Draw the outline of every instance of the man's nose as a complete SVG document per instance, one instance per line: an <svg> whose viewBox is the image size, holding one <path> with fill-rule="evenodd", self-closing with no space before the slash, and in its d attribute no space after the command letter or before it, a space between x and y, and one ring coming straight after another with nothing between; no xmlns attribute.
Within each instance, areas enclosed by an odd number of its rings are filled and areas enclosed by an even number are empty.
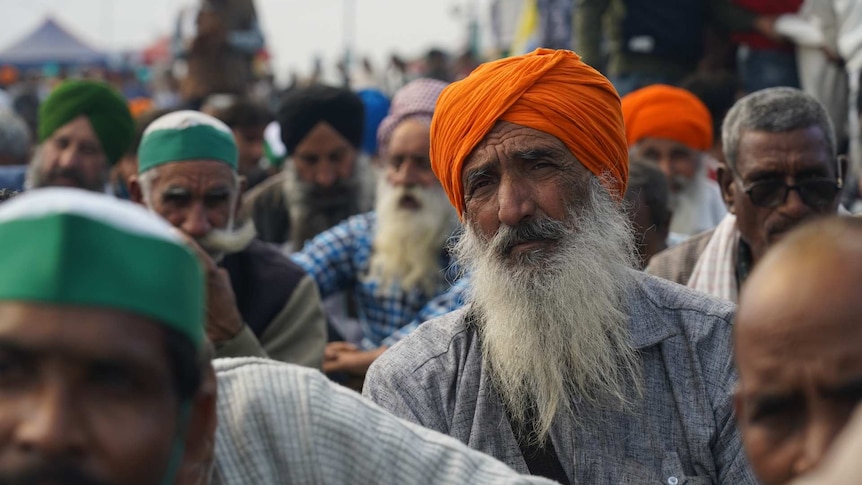
<svg viewBox="0 0 862 485"><path fill-rule="evenodd" d="M834 440L836 436L840 433L845 421L838 419L835 414L831 413L828 415L816 416L804 432L802 448L793 466L794 475L801 475L810 471L818 466Z"/></svg>
<svg viewBox="0 0 862 485"><path fill-rule="evenodd" d="M398 186L412 186L418 184L420 179L421 171L413 161L407 160L400 165L395 171L390 179L392 184Z"/></svg>
<svg viewBox="0 0 862 485"><path fill-rule="evenodd" d="M184 233L193 238L200 238L206 236L213 229L207 216L207 212L202 204L198 203L192 205L187 212L180 228Z"/></svg>
<svg viewBox="0 0 862 485"><path fill-rule="evenodd" d="M500 182L497 195L498 201L498 218L500 222L514 228L524 220L534 216L536 211L536 205L534 199L534 195L530 187L524 182L516 177L504 177Z"/></svg>
<svg viewBox="0 0 862 485"><path fill-rule="evenodd" d="M81 163L80 151L75 146L71 145L63 149L59 155L58 164L61 168L67 169L72 168L78 168Z"/></svg>
<svg viewBox="0 0 862 485"><path fill-rule="evenodd" d="M74 405L70 390L61 384L54 385L46 384L38 393L34 400L30 402L24 411L23 417L15 432L15 438L20 450L24 452L73 459L79 458L83 454L86 447L86 437L85 424L79 416L75 416Z"/></svg>
<svg viewBox="0 0 862 485"><path fill-rule="evenodd" d="M798 189L795 190L790 190L789 189L783 204L779 207L781 212L788 217L795 219L801 219L811 213L814 210L804 202L800 194Z"/></svg>
<svg viewBox="0 0 862 485"><path fill-rule="evenodd" d="M333 186L336 182L338 177L336 171L333 167L325 166L321 166L315 171L314 178L314 183L318 186L324 188L329 188Z"/></svg>

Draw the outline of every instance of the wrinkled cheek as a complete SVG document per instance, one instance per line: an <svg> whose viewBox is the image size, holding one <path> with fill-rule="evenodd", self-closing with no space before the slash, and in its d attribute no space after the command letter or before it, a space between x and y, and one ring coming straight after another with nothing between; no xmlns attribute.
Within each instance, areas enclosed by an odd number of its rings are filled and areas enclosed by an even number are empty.
<svg viewBox="0 0 862 485"><path fill-rule="evenodd" d="M111 483L134 485L144 485L160 483L165 473L173 443L174 425L169 419L148 418L142 415L119 426L115 423L100 423L98 433L106 482Z"/></svg>

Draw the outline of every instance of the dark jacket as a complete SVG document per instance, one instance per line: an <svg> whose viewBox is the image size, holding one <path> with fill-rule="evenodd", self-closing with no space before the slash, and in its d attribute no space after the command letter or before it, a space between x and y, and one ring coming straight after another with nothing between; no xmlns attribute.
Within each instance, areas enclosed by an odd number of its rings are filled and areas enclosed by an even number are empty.
<svg viewBox="0 0 862 485"><path fill-rule="evenodd" d="M236 338L217 347L217 357L263 356L278 360L317 368L321 367L326 339L326 321L317 287L313 279L274 246L255 240L243 251L225 256L221 265L228 271L238 308L246 327Z"/></svg>

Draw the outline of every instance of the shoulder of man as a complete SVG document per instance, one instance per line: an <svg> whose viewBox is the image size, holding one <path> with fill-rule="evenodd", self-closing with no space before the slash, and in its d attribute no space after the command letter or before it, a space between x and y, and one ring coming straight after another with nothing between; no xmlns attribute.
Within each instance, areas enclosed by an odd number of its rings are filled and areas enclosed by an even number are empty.
<svg viewBox="0 0 862 485"><path fill-rule="evenodd" d="M280 244L286 241L289 232L290 222L285 194L283 189L285 173L281 172L268 178L243 195L238 217L239 221L253 220L258 233L258 238L265 241Z"/></svg>
<svg viewBox="0 0 862 485"><path fill-rule="evenodd" d="M662 351L667 352L673 349L684 349L688 355L697 355L698 371L709 381L714 381L719 387L735 379L730 362L732 351L732 325L736 307L734 303L714 297L657 277L637 272L637 284L630 297L629 307L634 345L640 349L655 345L663 345L667 342L677 342ZM666 362L669 368L677 367L691 360L682 355L680 361Z"/></svg>
<svg viewBox="0 0 862 485"><path fill-rule="evenodd" d="M324 405L325 378L319 371L295 365L257 358L231 358L213 360L218 386L217 401L218 425L216 433L214 465L222 484L247 483L248 476L255 476L258 483L277 483L304 475L299 458L307 456L307 451L313 449L314 436L308 431L311 418L308 404L317 401ZM266 471L272 474L263 476Z"/></svg>
<svg viewBox="0 0 862 485"><path fill-rule="evenodd" d="M660 252L652 257L644 272L682 285L686 285L700 257L714 233L714 228L710 230L694 235L677 245Z"/></svg>
<svg viewBox="0 0 862 485"><path fill-rule="evenodd" d="M241 256L241 261L248 265L243 271L252 275L261 285L268 286L273 285L278 288L278 293L288 298L293 291L303 278L307 276L306 271L288 257L275 245L258 240L253 240L243 251L236 254Z"/></svg>
<svg viewBox="0 0 862 485"><path fill-rule="evenodd" d="M447 361L456 358L466 349L463 344L468 341L470 337L466 319L467 308L461 308L425 322L420 325L409 335L388 350L376 360L369 375L373 382L374 375L386 374L397 372L410 374L441 360Z"/></svg>
<svg viewBox="0 0 862 485"><path fill-rule="evenodd" d="M475 332L468 327L465 317L467 309L463 308L426 322L381 355L369 368L362 394L395 415L436 431L447 433L450 425L449 407L456 384L464 372L472 372L475 363L477 375L481 365L481 359L470 360Z"/></svg>
<svg viewBox="0 0 862 485"><path fill-rule="evenodd" d="M243 196L243 202L246 204L255 204L279 198L283 198L284 194L283 188L284 180L286 176L285 172L281 172L269 177L247 192Z"/></svg>

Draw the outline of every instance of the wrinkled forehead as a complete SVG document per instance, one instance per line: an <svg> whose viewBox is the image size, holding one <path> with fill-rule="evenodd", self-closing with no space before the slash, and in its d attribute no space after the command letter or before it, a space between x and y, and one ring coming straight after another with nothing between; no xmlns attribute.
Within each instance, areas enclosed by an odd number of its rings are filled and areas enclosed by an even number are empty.
<svg viewBox="0 0 862 485"><path fill-rule="evenodd" d="M148 365L161 366L166 357L164 325L151 318L125 311L102 307L74 306L50 302L0 301L0 352L26 353L36 357L48 358L55 357L79 361L122 360Z"/></svg>
<svg viewBox="0 0 862 485"><path fill-rule="evenodd" d="M816 126L809 127L783 132L748 130L742 132L739 140L737 158L737 168L740 172L759 171L794 172L816 170L832 173L836 171L837 163L826 135L820 127Z"/></svg>
<svg viewBox="0 0 862 485"><path fill-rule="evenodd" d="M226 163L213 160L197 159L171 162L152 169L157 171L157 184L161 187L184 187L190 190L204 189L219 186L229 187L232 191L236 187L237 175Z"/></svg>
<svg viewBox="0 0 862 485"><path fill-rule="evenodd" d="M465 160L462 172L462 180L467 172L480 166L491 165L498 165L507 160L515 159L536 158L543 156L548 156L560 159L568 158L577 161L566 145L558 138L551 134L532 128L505 121L498 121L491 130L472 150Z"/></svg>

